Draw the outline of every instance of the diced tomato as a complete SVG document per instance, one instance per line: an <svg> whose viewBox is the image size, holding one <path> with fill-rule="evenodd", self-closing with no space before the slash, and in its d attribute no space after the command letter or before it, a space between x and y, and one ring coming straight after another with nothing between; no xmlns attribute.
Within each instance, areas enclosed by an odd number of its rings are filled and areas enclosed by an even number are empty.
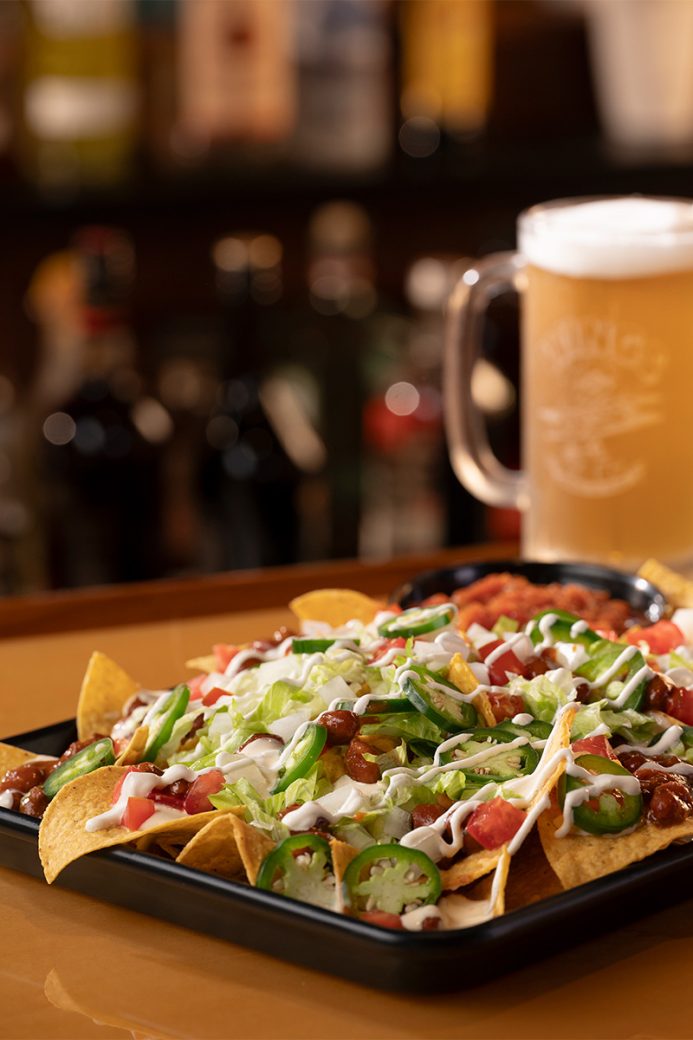
<svg viewBox="0 0 693 1040"><path fill-rule="evenodd" d="M662 620L650 626L634 628L627 631L625 638L630 643L636 645L642 640L647 643L652 653L656 655L665 654L670 652L685 642L683 634L676 624L668 620Z"/></svg>
<svg viewBox="0 0 693 1040"><path fill-rule="evenodd" d="M360 919L369 923L393 929L404 929L400 915L377 910L363 912L359 915Z"/></svg>
<svg viewBox="0 0 693 1040"><path fill-rule="evenodd" d="M601 638L613 642L617 642L620 638L614 629L608 626L596 624L592 626L594 630Z"/></svg>
<svg viewBox="0 0 693 1040"><path fill-rule="evenodd" d="M221 770L216 769L199 775L192 784L185 799L184 808L188 814L196 814L214 809L209 800L209 795L218 793L224 785L225 779Z"/></svg>
<svg viewBox="0 0 693 1040"><path fill-rule="evenodd" d="M403 636L397 638L384 641L377 649L370 659L370 663L375 663L393 648L406 648L406 640Z"/></svg>
<svg viewBox="0 0 693 1040"><path fill-rule="evenodd" d="M219 644L214 644L212 648L218 671L224 672L230 662L236 655L241 648L230 644L221 643Z"/></svg>
<svg viewBox="0 0 693 1040"><path fill-rule="evenodd" d="M399 604L393 603L389 603L384 609L391 613L396 614L400 614L403 612L403 608Z"/></svg>
<svg viewBox="0 0 693 1040"><path fill-rule="evenodd" d="M489 693L487 696L496 722L501 722L507 719L511 719L516 715L524 712L525 706L521 696L514 694L503 694Z"/></svg>
<svg viewBox="0 0 693 1040"><path fill-rule="evenodd" d="M202 697L202 691L201 687L203 683L207 678L206 673L201 673L186 683L190 691L190 697L191 701Z"/></svg>
<svg viewBox="0 0 693 1040"><path fill-rule="evenodd" d="M202 704L205 706L212 706L223 696L227 696L229 691L219 687L215 687L202 697Z"/></svg>
<svg viewBox="0 0 693 1040"><path fill-rule="evenodd" d="M672 692L669 698L669 703L667 709L668 713L680 721L687 725L693 725L693 690L689 690L683 687L676 687Z"/></svg>
<svg viewBox="0 0 693 1040"><path fill-rule="evenodd" d="M608 758L618 762L618 758L608 740L604 735L589 737L574 742L571 746L574 754L590 754Z"/></svg>
<svg viewBox="0 0 693 1040"><path fill-rule="evenodd" d="M425 607L435 606L450 602L451 598L442 593L435 593L423 601L421 605Z"/></svg>
<svg viewBox="0 0 693 1040"><path fill-rule="evenodd" d="M139 830L144 822L155 812L155 805L149 798L137 797L129 797L122 819L122 825L132 831Z"/></svg>
<svg viewBox="0 0 693 1040"><path fill-rule="evenodd" d="M163 789L154 788L148 796L149 800L156 803L161 804L183 811L184 807L184 800L183 796L168 793Z"/></svg>
<svg viewBox="0 0 693 1040"><path fill-rule="evenodd" d="M508 681L507 673L522 674L523 664L511 648L498 655L488 666L490 680L493 685L505 685ZM497 649L504 645L504 640L493 640L478 649L479 657L485 661Z"/></svg>
<svg viewBox="0 0 693 1040"><path fill-rule="evenodd" d="M124 737L113 740L115 756L117 757L124 751L128 744L130 739L131 738Z"/></svg>
<svg viewBox="0 0 693 1040"><path fill-rule="evenodd" d="M129 766L125 774L122 775L115 785L112 797L112 804L115 804L119 799L122 791L122 787L127 774L135 770L136 766Z"/></svg>
<svg viewBox="0 0 693 1040"><path fill-rule="evenodd" d="M511 840L525 821L527 814L502 797L497 797L488 802L481 805L472 813L466 825L466 831L478 844L487 849L494 849Z"/></svg>

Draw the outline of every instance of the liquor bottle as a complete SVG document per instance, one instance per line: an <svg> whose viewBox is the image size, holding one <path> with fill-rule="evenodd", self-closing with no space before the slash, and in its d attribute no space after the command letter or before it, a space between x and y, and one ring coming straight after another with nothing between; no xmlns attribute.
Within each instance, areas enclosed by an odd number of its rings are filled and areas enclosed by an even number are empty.
<svg viewBox="0 0 693 1040"><path fill-rule="evenodd" d="M222 378L219 399L206 427L207 458L202 470L202 492L210 527L217 545L218 567L237 569L295 562L297 551L297 517L296 496L301 477L291 442L290 418L272 380L274 313L281 296L281 243L269 234L238 232L216 241L213 252L218 297L221 310L219 360Z"/></svg>
<svg viewBox="0 0 693 1040"><path fill-rule="evenodd" d="M64 192L84 186L98 186L118 184L128 173L136 138L139 99L137 76L137 57L134 0L25 0L26 23L23 77L23 103L20 159L32 181L47 192Z"/></svg>
<svg viewBox="0 0 693 1040"><path fill-rule="evenodd" d="M297 162L303 166L350 172L377 170L387 162L391 151L391 55L387 5L380 0L311 0L297 5L297 48L300 106L294 149Z"/></svg>
<svg viewBox="0 0 693 1040"><path fill-rule="evenodd" d="M173 145L181 160L193 163L209 157L237 161L240 149L241 157L266 157L280 151L288 140L295 122L296 82L292 51L294 11L294 0L181 0L178 7L177 50L179 112Z"/></svg>
<svg viewBox="0 0 693 1040"><path fill-rule="evenodd" d="M368 355L378 301L371 248L371 221L362 207L350 202L334 201L317 208L309 223L308 304L293 333L293 354L304 375L305 394L324 461L313 472L309 488L311 496L310 507L302 512L304 553L311 558L341 558L358 556L361 495L362 410L364 399L364 363Z"/></svg>
<svg viewBox="0 0 693 1040"><path fill-rule="evenodd" d="M129 238L113 229L94 227L81 230L75 237L74 246L82 293L81 319L76 348L81 359L81 382L74 392L44 418L42 428L44 443L43 466L51 575L55 586L71 586L143 579L160 576L161 493L159 483L160 445L170 433L170 419L160 404L145 391L127 311L135 260Z"/></svg>
<svg viewBox="0 0 693 1040"><path fill-rule="evenodd" d="M466 0L462 3L452 3L447 0L409 0L401 6L402 77L400 103L403 121L399 135L401 149L413 157L422 158L434 153L440 143L441 133L457 139L474 137L484 129L491 103L493 43L493 12L490 0Z"/></svg>

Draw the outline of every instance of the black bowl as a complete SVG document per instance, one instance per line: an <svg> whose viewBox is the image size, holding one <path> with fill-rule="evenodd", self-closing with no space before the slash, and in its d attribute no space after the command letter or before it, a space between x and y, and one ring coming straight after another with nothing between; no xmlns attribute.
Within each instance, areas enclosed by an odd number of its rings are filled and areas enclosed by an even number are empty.
<svg viewBox="0 0 693 1040"><path fill-rule="evenodd" d="M652 583L641 577L596 564L571 562L563 563L514 560L495 560L460 564L456 566L420 573L398 588L391 599L404 608L416 605L435 593L451 594L455 589L467 586L489 574L503 572L522 575L533 583L546 584L557 582L562 584L575 583L597 590L607 591L611 597L625 600L637 614L644 615L651 623L660 620L668 610L665 597Z"/></svg>

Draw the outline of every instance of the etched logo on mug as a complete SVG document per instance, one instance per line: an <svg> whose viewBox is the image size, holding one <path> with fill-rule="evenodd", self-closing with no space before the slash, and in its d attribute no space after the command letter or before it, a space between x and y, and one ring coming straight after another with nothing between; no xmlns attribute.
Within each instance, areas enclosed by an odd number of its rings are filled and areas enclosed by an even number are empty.
<svg viewBox="0 0 693 1040"><path fill-rule="evenodd" d="M635 431L663 423L665 418L660 384L667 358L659 342L654 341L636 326L600 318L569 317L557 322L539 344L539 363L548 367L557 376L550 386L551 398L538 406L538 416L546 465L552 479L572 493L588 497L610 496L625 491L639 483L645 477L646 465L628 436Z"/></svg>

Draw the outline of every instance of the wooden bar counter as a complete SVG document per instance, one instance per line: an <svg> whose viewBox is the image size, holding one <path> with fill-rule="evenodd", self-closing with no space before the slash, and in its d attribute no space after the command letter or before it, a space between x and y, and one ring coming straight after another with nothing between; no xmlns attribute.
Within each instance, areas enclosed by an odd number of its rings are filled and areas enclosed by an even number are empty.
<svg viewBox="0 0 693 1040"><path fill-rule="evenodd" d="M478 987L443 996L397 996L362 987L47 885L8 870L0 870L0 1038L195 1038L418 1038L687 1038L693 1036L693 1007L685 979L693 966L693 901L647 917L636 904L631 925L522 968L530 950L507 949L507 962L516 969ZM73 716L83 668L93 648L110 654L145 685L160 687L177 680L186 657L206 652L213 641L241 641L263 635L289 620L287 599L314 586L352 586L372 594L386 594L417 571L478 557L501 558L509 554L507 546L484 550L467 550L369 565L341 563L102 590L91 590L0 602L0 735L10 735Z"/></svg>

